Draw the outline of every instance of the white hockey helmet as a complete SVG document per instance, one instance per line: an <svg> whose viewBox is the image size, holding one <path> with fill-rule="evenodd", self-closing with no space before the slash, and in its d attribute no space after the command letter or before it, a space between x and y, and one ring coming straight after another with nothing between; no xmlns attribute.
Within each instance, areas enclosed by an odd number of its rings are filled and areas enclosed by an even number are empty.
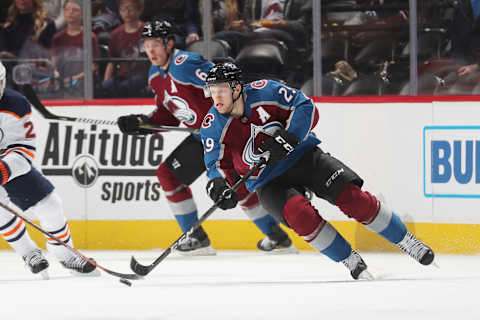
<svg viewBox="0 0 480 320"><path fill-rule="evenodd" d="M4 91L6 84L6 70L2 62L0 60L0 100L3 96Z"/></svg>

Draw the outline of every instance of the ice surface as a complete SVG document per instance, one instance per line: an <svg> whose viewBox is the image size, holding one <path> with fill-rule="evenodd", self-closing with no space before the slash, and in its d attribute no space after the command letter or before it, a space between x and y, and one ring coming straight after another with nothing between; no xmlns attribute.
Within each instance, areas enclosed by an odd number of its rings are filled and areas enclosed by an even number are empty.
<svg viewBox="0 0 480 320"><path fill-rule="evenodd" d="M50 280L41 280L39 275L33 275L24 267L21 258L11 251L0 251L0 300L1 306L0 319L71 319L149 319L153 320L180 319L190 320L211 319L275 319L303 320L310 319L340 320L375 319L446 319L451 320L480 319L478 292L480 285L480 256L438 255L436 261L440 268L422 266L404 254L366 253L362 254L372 273L378 278L374 281L353 281L344 266L312 252L303 252L297 255L268 255L259 252L223 251L212 257L183 257L173 253L143 280L133 282L132 288L121 284L118 279L104 273L98 278L73 277L57 263L51 255L47 254L50 264ZM149 264L162 252L158 251L135 252L129 251L84 251L87 255L95 258L103 266L119 272L130 272L129 265L130 255L134 254L141 263Z"/></svg>

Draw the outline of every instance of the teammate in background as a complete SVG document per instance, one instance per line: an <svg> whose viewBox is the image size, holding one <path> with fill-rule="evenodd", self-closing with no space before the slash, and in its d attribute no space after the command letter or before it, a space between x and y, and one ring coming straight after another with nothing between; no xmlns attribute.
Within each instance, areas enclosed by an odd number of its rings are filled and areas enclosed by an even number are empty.
<svg viewBox="0 0 480 320"><path fill-rule="evenodd" d="M6 88L6 70L2 63L0 62L0 187L0 201L5 204L12 202L23 211L28 211L34 214L38 219L42 228L73 247L70 231L63 210L61 200L54 190L54 186L38 171L31 165L35 155L35 140L36 136L31 118L31 108L27 99L16 91ZM22 220L5 210L0 208L0 234L17 253L21 256L33 274L41 273L44 278L48 278L47 269L49 264L38 247L31 239ZM82 274L99 275L97 268L81 257L74 254L53 239L47 238L46 246L48 250L56 256L62 265L74 274Z"/></svg>
<svg viewBox="0 0 480 320"><path fill-rule="evenodd" d="M143 124L151 124L173 126L178 126L182 123L189 128L200 129L203 118L211 106L210 100L204 97L203 92L204 80L208 71L212 67L212 63L204 60L199 54L179 50L174 47L174 38L169 21L155 20L146 24L142 34L144 48L152 64L149 74L149 83L155 92L157 109L151 115L131 115L119 117L118 126L123 133L132 134L147 134L152 132L139 127ZM203 148L199 134L191 134L174 150L158 168L157 175L170 207L183 232L187 231L198 218L197 208L192 196L189 186L206 170L203 161ZM238 193L238 199L242 208L247 215L267 237L257 244L259 249L265 251L279 250L286 251L296 251L286 233L279 227L278 222L267 213L259 203L256 193L249 193L243 186ZM182 243L177 248L181 253L194 254L215 254L208 237L201 225Z"/></svg>
<svg viewBox="0 0 480 320"><path fill-rule="evenodd" d="M216 64L207 74L205 94L212 97L214 105L206 116L202 124L201 135L205 150L205 162L210 180L207 185L207 193L216 202L222 194L224 208L233 208L236 204L235 192L231 190L225 178L230 179L233 170L243 175L263 157L267 158L267 164L245 182L250 191L257 191L261 204L278 220L289 226L314 248L334 261L343 263L350 271L353 279L372 278L363 259L335 229L332 225L325 221L311 203L296 188L303 187L313 191L315 195L337 206L343 212L396 245L423 265L430 265L435 257L433 251L409 232L398 216L371 194L361 190L363 180L347 166L318 147L319 141L311 132L318 120L318 113L312 101L301 92L274 81L260 80L241 86L241 69L230 63Z"/></svg>

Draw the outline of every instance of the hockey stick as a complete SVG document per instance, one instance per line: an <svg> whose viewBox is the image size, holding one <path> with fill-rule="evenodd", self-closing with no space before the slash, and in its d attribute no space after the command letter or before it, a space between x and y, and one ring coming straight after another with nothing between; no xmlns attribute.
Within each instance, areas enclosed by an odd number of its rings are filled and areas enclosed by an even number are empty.
<svg viewBox="0 0 480 320"><path fill-rule="evenodd" d="M141 264L132 255L130 266L133 272L138 275L142 276L146 276L174 250L178 247L179 243L191 235L205 220L211 216L218 207L219 203L224 199L222 197L217 201L184 233L151 264L146 266ZM262 157L258 163L253 167L240 179L236 182L232 188L234 191L240 187L243 183L263 165L266 163L266 159Z"/></svg>
<svg viewBox="0 0 480 320"><path fill-rule="evenodd" d="M53 120L68 121L84 123L90 124L107 125L117 125L117 121L95 119L76 117L61 116L53 114L42 104L37 95L30 84L24 84L22 90L24 94L33 106L44 118ZM154 131L155 130L180 131L179 132L199 133L199 129L189 128L185 127L163 126L159 126L146 124L140 126L140 128Z"/></svg>
<svg viewBox="0 0 480 320"><path fill-rule="evenodd" d="M0 201L0 206L25 222L45 235L53 239L60 244L75 254L83 258L91 264L95 266L99 269L113 276L118 277L123 279L136 280L143 278L136 274L126 274L113 271L106 268L100 265L93 260L88 258L76 249L68 245L58 238L52 234L44 230L40 227L13 209L1 202Z"/></svg>
<svg viewBox="0 0 480 320"><path fill-rule="evenodd" d="M60 116L52 113L46 109L39 99L36 93L31 86L32 76L33 78L31 67L27 64L19 64L14 67L12 71L13 80L16 84L21 86L24 94L33 106L41 115L47 119L56 120L77 122L90 124L107 125L117 125L116 121L85 118L77 117ZM140 126L140 128L154 131L159 130L185 132L199 134L199 129L183 127L167 126L161 126L145 124Z"/></svg>

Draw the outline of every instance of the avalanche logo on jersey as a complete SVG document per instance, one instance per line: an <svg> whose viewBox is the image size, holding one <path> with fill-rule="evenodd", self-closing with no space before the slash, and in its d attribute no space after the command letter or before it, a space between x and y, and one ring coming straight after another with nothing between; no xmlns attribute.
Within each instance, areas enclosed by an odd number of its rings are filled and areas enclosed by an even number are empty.
<svg viewBox="0 0 480 320"><path fill-rule="evenodd" d="M280 122L272 122L262 126L258 126L251 123L251 133L250 137L246 143L243 151L242 158L245 163L251 166L260 161L261 155L255 151L268 139L273 136L276 131L283 128Z"/></svg>
<svg viewBox="0 0 480 320"><path fill-rule="evenodd" d="M188 56L189 55L184 54L180 54L182 55L177 56L174 61L175 65L179 65L183 63L183 62L187 60Z"/></svg>
<svg viewBox="0 0 480 320"><path fill-rule="evenodd" d="M186 124L191 125L195 125L197 118L197 114L191 109L189 107L188 103L183 99L177 96L173 96L169 95L165 89L164 95L164 99L163 103L166 108L180 121Z"/></svg>
<svg viewBox="0 0 480 320"><path fill-rule="evenodd" d="M215 118L213 114L209 113L205 116L205 117L202 123L202 127L205 128L206 128L210 127Z"/></svg>

